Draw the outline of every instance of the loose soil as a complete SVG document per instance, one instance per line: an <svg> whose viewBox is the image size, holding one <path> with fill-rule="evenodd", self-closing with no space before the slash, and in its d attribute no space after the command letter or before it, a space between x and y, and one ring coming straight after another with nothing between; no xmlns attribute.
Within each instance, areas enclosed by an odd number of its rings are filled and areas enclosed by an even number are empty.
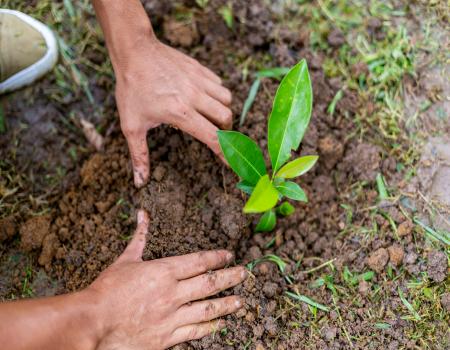
<svg viewBox="0 0 450 350"><path fill-rule="evenodd" d="M45 286L41 295L50 289L52 294L77 290L86 286L123 251L135 225L135 210L142 207L150 212L151 222L144 259L153 259L210 249L226 248L236 252L236 263L245 264L269 254L276 254L289 264L282 274L274 263L265 262L256 266L246 283L223 294L237 293L245 297L245 306L238 314L227 317L227 331L177 347L177 349L335 349L350 348L350 340L357 349L415 348L416 342L405 334L410 324L396 312L401 304L398 294L399 282L387 279L388 271L404 269L412 276L418 276L425 270L436 283L446 279L448 271L445 253L418 249L416 243L419 238L397 203L379 203L374 180L376 174L382 171L388 181L397 182L396 161L385 153L382 147L346 137L353 126L353 118L359 107L358 98L349 91L337 104L334 116L327 114L327 107L342 85L341 81L325 78L322 68L323 57L313 53L308 47L307 34L277 24L276 6L263 6L262 1L238 2L234 8L235 17L247 19L230 31L216 10L227 1L210 1L207 14L196 10L192 22L173 23L180 8L168 2L144 1L157 29L167 41L192 55L224 78L224 83L233 93L233 110L238 116L252 81L243 79L239 64L251 54L256 61L268 52L273 56L272 66L289 66L303 58L307 59L314 88L314 109L311 123L298 154L319 154L320 162L298 182L308 195L309 203L292 203L297 209L293 215L280 219L274 233L252 234L257 217L242 215L242 209L246 196L234 187L238 179L204 145L175 129L163 126L149 132L148 140L151 151L152 176L148 185L139 191L133 187L130 163L126 144L116 125L109 129L104 152L91 153L80 168L73 169L69 181L52 200L50 212L42 216L24 218L14 215L3 218L0 227L0 262L8 268L1 272L0 295L5 296L24 291L20 271L24 266L10 257L28 250L34 268L40 271L39 284ZM314 272L307 271L331 261L334 269L343 272L346 267L355 274L370 270L376 273L371 283L360 281L354 286L355 298L335 298L326 286L311 289L311 284L329 270L329 266ZM266 122L278 82L266 79L243 127L237 129L256 139L262 148L266 148ZM330 307L329 314L319 310L314 317L308 305L289 300L283 293L288 290L298 292ZM391 295L381 300L371 295L375 285L383 285L382 292ZM341 45L341 33L332 31L328 40L333 47ZM399 229L395 233L385 216L374 212L370 207L387 212ZM379 229L375 235L357 234L354 229L369 230L375 223ZM373 325L381 320L389 325L381 330ZM346 283L342 276L333 281L337 285ZM115 115L111 106L107 116L111 121ZM182 5L192 9L194 2L186 1ZM448 308L448 294L441 303ZM16 230L20 232L20 240L14 238ZM292 284L287 282L286 275L291 276Z"/></svg>

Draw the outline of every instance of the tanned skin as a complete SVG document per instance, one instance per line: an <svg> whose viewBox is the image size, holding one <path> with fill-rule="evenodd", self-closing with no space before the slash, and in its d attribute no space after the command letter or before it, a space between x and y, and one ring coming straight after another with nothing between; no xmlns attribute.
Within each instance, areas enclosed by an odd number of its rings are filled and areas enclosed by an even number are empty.
<svg viewBox="0 0 450 350"><path fill-rule="evenodd" d="M122 130L127 140L133 164L135 185L140 187L148 180L150 169L148 148L146 138L147 131L161 124L169 124L190 134L210 147L211 150L223 160L216 133L218 128L229 129L232 125L232 113L229 107L232 99L230 91L222 86L220 77L190 57L160 42L155 36L148 18L139 0L94 0L93 3L104 34L116 77L116 99L119 112Z"/></svg>
<svg viewBox="0 0 450 350"><path fill-rule="evenodd" d="M81 291L55 297L0 303L0 343L2 348L13 350L32 349L59 350L122 349L165 349L179 343L203 337L224 327L224 323L217 318L237 311L243 304L238 296L207 300L203 299L243 282L247 275L243 267L223 268L233 260L233 255L226 251L212 251L143 262L142 257L149 220L147 213L138 211L138 227L132 240L122 255L87 288ZM149 153L146 138L147 131L161 124L169 124L186 132L203 142L221 158L216 132L220 128L230 128L232 123L231 92L222 85L220 77L193 59L163 44L155 37L149 20L139 0L92 0L104 34L116 77L116 97L122 130L127 140L133 165L135 186L140 187L147 182L150 174Z"/></svg>
<svg viewBox="0 0 450 350"><path fill-rule="evenodd" d="M225 327L223 321L216 319L236 311L243 305L241 300L237 295L216 299L202 300L242 282L248 276L244 267L223 268L233 260L233 255L226 250L209 251L149 261L142 261L142 253L145 246L149 220L148 215L143 211L139 211L137 228L132 240L122 255L109 267L87 288L79 292L53 297L38 299L0 303L0 341L2 348L10 350L35 349L50 350L78 350L109 349L131 350L150 349L155 350L164 349L189 340L198 339Z"/></svg>

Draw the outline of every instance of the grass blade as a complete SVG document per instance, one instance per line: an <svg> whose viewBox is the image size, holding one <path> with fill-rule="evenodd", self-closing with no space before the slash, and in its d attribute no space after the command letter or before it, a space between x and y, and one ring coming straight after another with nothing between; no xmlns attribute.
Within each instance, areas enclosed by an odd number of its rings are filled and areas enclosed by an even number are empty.
<svg viewBox="0 0 450 350"><path fill-rule="evenodd" d="M287 295L293 299L298 301L303 302L311 306L326 312L330 311L328 310L330 309L326 306L316 302L308 297L297 293L297 294L292 293L287 291L286 294Z"/></svg>
<svg viewBox="0 0 450 350"><path fill-rule="evenodd" d="M420 315L415 311L413 307L408 301L405 297L402 290L401 290L399 286L398 289L399 296L402 302L405 306L410 312L413 316L415 320L420 321L421 319Z"/></svg>
<svg viewBox="0 0 450 350"><path fill-rule="evenodd" d="M383 175L380 173L378 173L376 177L376 181L379 195L380 200L384 200L389 198L389 196L388 192L386 188L385 181Z"/></svg>
<svg viewBox="0 0 450 350"><path fill-rule="evenodd" d="M246 100L245 100L242 113L240 117L240 127L244 124L247 114L253 104L254 101L258 92L260 85L261 80L258 77L253 83L250 89L249 94Z"/></svg>
<svg viewBox="0 0 450 350"><path fill-rule="evenodd" d="M448 246L450 245L450 233L444 232L441 233L436 231L422 222L418 219L417 218L413 218L413 222L417 224L423 228L427 236L431 238L432 239L437 240L443 243Z"/></svg>
<svg viewBox="0 0 450 350"><path fill-rule="evenodd" d="M272 68L264 69L257 72L256 75L257 78L261 78L265 77L270 78L274 78L278 80L280 80L290 71L290 67L274 67Z"/></svg>
<svg viewBox="0 0 450 350"><path fill-rule="evenodd" d="M341 88L336 94L334 97L327 110L328 114L332 117L334 114L337 103L342 99L343 95L343 91Z"/></svg>

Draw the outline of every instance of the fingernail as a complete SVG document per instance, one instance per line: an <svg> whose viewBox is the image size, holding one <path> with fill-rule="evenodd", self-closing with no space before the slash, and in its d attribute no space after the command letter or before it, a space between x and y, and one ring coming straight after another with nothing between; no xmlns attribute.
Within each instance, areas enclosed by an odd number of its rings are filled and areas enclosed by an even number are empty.
<svg viewBox="0 0 450 350"><path fill-rule="evenodd" d="M137 214L137 221L138 225L142 224L144 222L145 218L145 213L141 210L139 210Z"/></svg>
<svg viewBox="0 0 450 350"><path fill-rule="evenodd" d="M145 183L143 172L141 169L134 169L134 182L136 187L138 188L142 187Z"/></svg>
<svg viewBox="0 0 450 350"><path fill-rule="evenodd" d="M238 308L242 307L242 301L239 297L235 302L235 306Z"/></svg>
<svg viewBox="0 0 450 350"><path fill-rule="evenodd" d="M229 252L227 252L226 257L227 261L231 261L233 258L233 253Z"/></svg>
<svg viewBox="0 0 450 350"><path fill-rule="evenodd" d="M244 268L243 269L241 273L241 277L243 280L247 278L248 274L247 270Z"/></svg>

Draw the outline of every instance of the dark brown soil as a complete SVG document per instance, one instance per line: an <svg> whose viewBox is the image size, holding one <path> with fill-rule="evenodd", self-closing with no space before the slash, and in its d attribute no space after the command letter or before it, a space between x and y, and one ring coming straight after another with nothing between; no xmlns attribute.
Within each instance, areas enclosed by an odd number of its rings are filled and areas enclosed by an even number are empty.
<svg viewBox="0 0 450 350"><path fill-rule="evenodd" d="M174 23L175 13L181 9L170 2L144 1L158 30L174 45L178 45L222 76L234 95L232 109L238 116L252 81L242 79L241 67L235 64L252 55L257 60L270 52L274 66L288 66L303 58L307 58L314 88L314 110L311 123L299 153L320 155L319 164L299 182L309 196L309 203L292 203L297 209L293 215L279 220L275 232L268 234L252 234L257 217L242 215L245 196L234 187L238 179L205 146L177 130L164 126L150 132L148 138L151 151L152 177L148 185L139 191L134 189L127 147L117 127L110 129L104 152L91 154L79 170L73 170L68 184L52 203L51 214L26 220L10 217L1 220L0 233L1 251L5 252L19 243L11 239L15 227L20 224L21 248L32 251L47 284L49 276L59 284L51 286L54 293L77 290L87 285L122 252L133 229L136 208L143 207L149 211L151 219L149 239L143 258L152 259L209 249L226 248L235 251L237 263L246 264L267 254L276 254L288 263L286 272L294 282L290 285L274 264L266 262L255 266L251 278L231 291L245 296L245 307L236 315L227 317L228 325L226 332L176 347L180 349L341 349L350 347L344 329L351 335L353 344L358 349L379 349L391 346L415 347L403 332L408 323L390 311L378 317L393 326L387 330L375 329L365 316L378 303L367 296L372 286L363 281L353 288L358 289L356 306L343 297L334 303L332 293L324 287L313 289L308 286L322 274L304 272L332 259L335 268L341 273L347 265L352 272L359 273L372 269L378 273L371 282L384 284L387 267L405 268L413 277L426 270L435 281L442 280L447 276L446 260L436 252L429 252L428 259L415 249L411 224L396 207L388 203L386 209L397 223L399 240L390 230L388 220L378 214L373 217L365 208L378 205L374 179L382 167L388 180L395 167L380 146L346 139L359 104L350 91L337 105L333 118L325 111L341 85L339 81L326 79L322 70L323 58L309 50L304 33L285 28L278 23L275 10L261 1L237 2L234 9L235 18L246 18L245 22L237 22L233 31L229 30L215 10L227 1L211 0L208 13L196 12L190 25ZM266 148L266 124L277 82L264 79L262 89L241 130L258 141L261 147ZM313 321L307 304L290 302L283 293L287 290L297 291L331 307L328 319L321 310ZM369 241L363 236L352 235L348 214L359 228L372 228L374 219L383 234ZM2 295L21 290L20 279L12 276L8 286L0 285ZM382 306L393 310L401 303L396 291L398 285L391 282L391 303ZM332 45L340 46L342 33L333 30L328 39ZM354 184L365 180L366 186L356 194ZM195 1L184 1L184 6L195 7ZM0 256L5 262L10 255L5 253ZM343 207L342 202L350 206L350 213ZM448 297L441 301L448 308ZM394 166L385 166L387 158ZM113 119L114 113L111 108L109 118ZM340 277L335 284L344 283Z"/></svg>

